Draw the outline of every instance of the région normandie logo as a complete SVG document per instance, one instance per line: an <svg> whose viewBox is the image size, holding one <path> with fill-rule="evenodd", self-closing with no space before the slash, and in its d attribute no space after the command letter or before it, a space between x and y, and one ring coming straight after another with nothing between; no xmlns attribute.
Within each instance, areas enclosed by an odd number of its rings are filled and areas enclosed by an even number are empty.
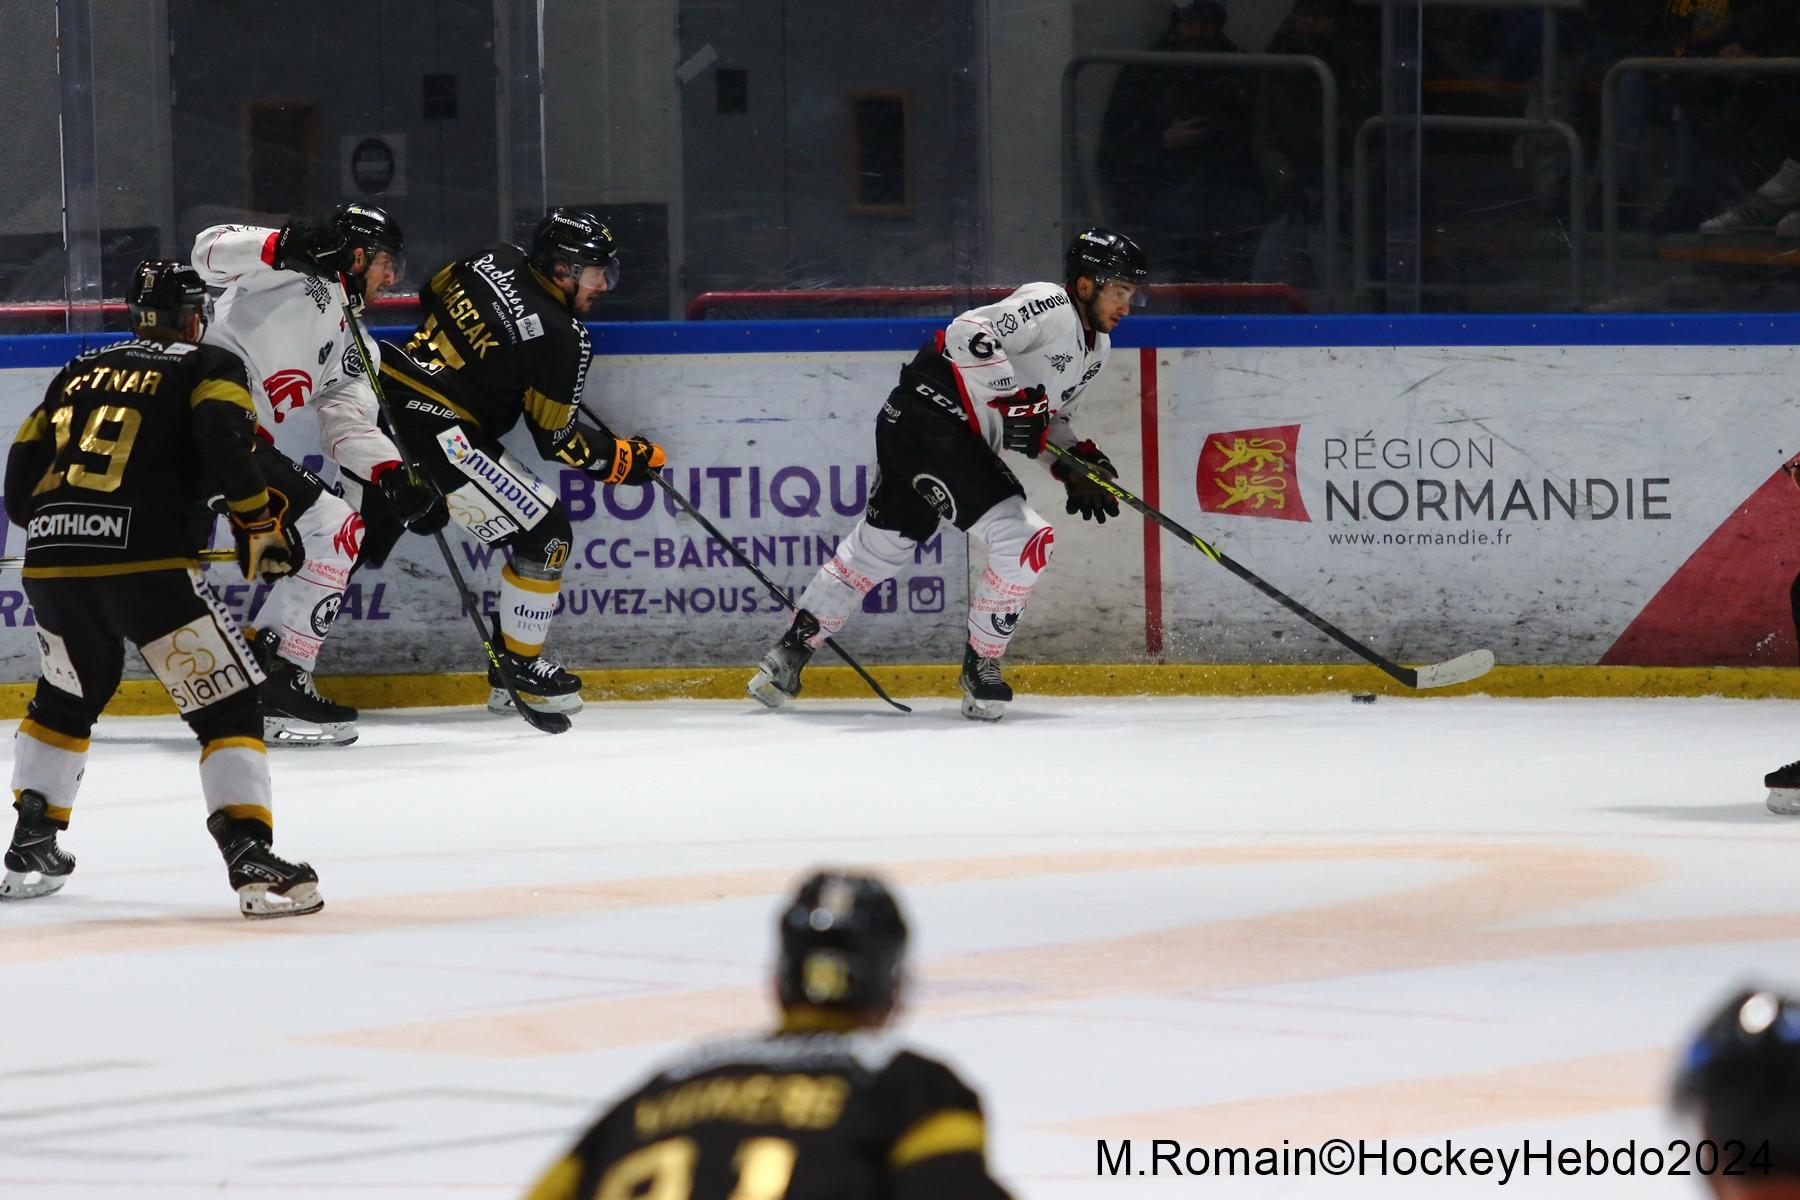
<svg viewBox="0 0 1800 1200"><path fill-rule="evenodd" d="M1199 458L1196 483L1200 507L1204 512L1310 522L1299 487L1296 462L1300 425L1289 425L1214 433L1206 438Z"/></svg>

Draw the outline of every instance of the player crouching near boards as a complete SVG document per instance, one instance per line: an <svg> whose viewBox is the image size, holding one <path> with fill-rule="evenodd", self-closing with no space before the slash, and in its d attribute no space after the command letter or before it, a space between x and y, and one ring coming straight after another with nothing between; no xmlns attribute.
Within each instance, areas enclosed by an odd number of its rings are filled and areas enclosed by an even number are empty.
<svg viewBox="0 0 1800 1200"><path fill-rule="evenodd" d="M377 400L344 313L345 300L355 312L397 283L403 269L404 236L388 212L372 205L343 204L322 224L294 221L278 229L223 224L201 232L192 249L191 264L208 284L223 289L205 339L244 359L257 407L261 471L272 490L287 498L287 528L303 544L305 564L271 588L255 619L262 625L252 642L268 678L262 689L265 738L274 745L350 745L358 738L356 709L320 695L312 678L323 644L334 625L353 571L358 565L381 566L404 526L429 534L448 521L441 498L410 479L394 441L379 425ZM298 464L317 451L339 472L336 487Z"/></svg>
<svg viewBox="0 0 1800 1200"><path fill-rule="evenodd" d="M499 441L522 417L541 456L610 484L645 485L664 462L664 450L641 437L623 438L584 417L580 407L591 354L588 333L581 320L600 295L617 287L620 268L614 236L599 216L578 209L554 208L539 222L529 251L502 242L438 270L420 297L424 319L405 345L382 356L381 373L400 438L444 495L452 518L482 542L505 548L509 562L501 569L498 651L521 697L534 710L570 713L581 708L581 679L541 654L557 604L562 574L571 548L572 526L556 487L541 480ZM489 710L508 713L513 701L491 665Z"/></svg>
<svg viewBox="0 0 1800 1200"><path fill-rule="evenodd" d="M228 612L204 584L194 551L213 526L207 498L224 496L245 578L276 578L296 570L298 560L283 531L282 499L267 486L253 449L256 418L243 362L229 351L200 344L207 293L198 273L179 262L145 262L136 269L127 297L136 337L77 357L53 379L41 404L22 423L5 465L4 494L8 515L28 529L23 581L36 615L42 666L35 694L15 736L12 780L18 817L0 882L0 899L32 899L61 889L76 862L57 845L84 776L91 729L120 682L126 641L135 645L202 746L198 772L212 832L246 917L304 916L323 907L312 867L287 862L272 853L272 792L256 688L264 676Z"/></svg>
<svg viewBox="0 0 1800 1200"><path fill-rule="evenodd" d="M873 876L830 871L808 877L781 914L775 988L782 1019L777 1031L699 1044L670 1063L598 1121L528 1194L526 1200L742 1200L753 1197L804 1200L1008 1200L985 1164L985 1121L978 1095L945 1064L903 1046L886 1031L898 1012L905 984L906 924L890 891Z"/></svg>
<svg viewBox="0 0 1800 1200"><path fill-rule="evenodd" d="M747 691L771 709L800 694L800 673L822 640L841 629L867 592L911 563L915 548L945 520L986 545L989 561L971 601L961 677L962 713L973 720L998 720L1014 695L999 667L1032 590L1052 557L1053 527L1025 502L1023 488L998 453L1005 448L1039 459L1047 440L1111 474L1112 464L1093 442L1079 439L1070 424L1082 393L1104 367L1113 330L1129 309L1146 300L1146 259L1131 238L1093 227L1077 235L1065 253L1065 284L1028 283L998 303L966 311L920 350L902 373L876 420L877 478L863 516L803 593L791 627L764 658ZM1100 521L1119 514L1116 499L1054 461L1049 469L1068 488L1067 512Z"/></svg>

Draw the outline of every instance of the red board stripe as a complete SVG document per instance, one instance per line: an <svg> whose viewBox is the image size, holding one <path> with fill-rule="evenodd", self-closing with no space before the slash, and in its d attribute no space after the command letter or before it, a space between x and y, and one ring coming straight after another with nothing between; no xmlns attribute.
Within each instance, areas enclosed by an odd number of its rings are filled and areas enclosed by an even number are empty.
<svg viewBox="0 0 1800 1200"><path fill-rule="evenodd" d="M1155 348L1140 348L1140 380L1142 463L1142 497L1149 506L1160 508L1160 450L1158 420L1158 366ZM1144 521L1145 645L1147 655L1160 658L1164 649L1162 570L1159 526Z"/></svg>

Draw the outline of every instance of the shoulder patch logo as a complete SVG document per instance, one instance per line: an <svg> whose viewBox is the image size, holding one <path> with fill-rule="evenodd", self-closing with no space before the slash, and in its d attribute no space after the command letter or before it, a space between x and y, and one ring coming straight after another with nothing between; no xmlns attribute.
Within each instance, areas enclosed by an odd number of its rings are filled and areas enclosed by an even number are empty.
<svg viewBox="0 0 1800 1200"><path fill-rule="evenodd" d="M1065 371L1073 360L1073 355L1066 353L1057 353L1049 356L1048 360L1051 365L1059 374Z"/></svg>
<svg viewBox="0 0 1800 1200"><path fill-rule="evenodd" d="M543 335L544 329L541 317L536 314L527 314L518 320L519 340L531 340Z"/></svg>
<svg viewBox="0 0 1800 1200"><path fill-rule="evenodd" d="M299 368L291 368L276 372L262 381L262 387L268 398L275 422L280 423L285 420L286 414L284 410L298 410L304 406L307 396L314 386L314 381L310 374Z"/></svg>

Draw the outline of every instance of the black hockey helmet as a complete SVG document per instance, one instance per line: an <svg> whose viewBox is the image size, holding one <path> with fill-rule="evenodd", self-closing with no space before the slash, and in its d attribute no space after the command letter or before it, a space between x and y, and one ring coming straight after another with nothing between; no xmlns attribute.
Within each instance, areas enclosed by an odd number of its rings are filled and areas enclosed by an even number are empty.
<svg viewBox="0 0 1800 1200"><path fill-rule="evenodd" d="M1148 300L1146 288L1149 275L1146 258L1137 243L1127 236L1099 227L1089 227L1076 234L1065 252L1065 283L1072 284L1083 274L1093 280L1097 286L1114 281L1132 284L1136 289L1132 303L1141 308Z"/></svg>
<svg viewBox="0 0 1800 1200"><path fill-rule="evenodd" d="M783 1007L807 1006L849 1011L875 1011L887 1008L898 998L908 931L896 901L878 877L824 869L806 878L784 911L779 924L780 953L777 971L778 995Z"/></svg>
<svg viewBox="0 0 1800 1200"><path fill-rule="evenodd" d="M1768 1156L1777 1174L1800 1177L1800 998L1768 991L1743 990L1721 1007L1695 1037L1680 1067L1673 1087L1675 1108L1698 1119L1707 1137L1722 1140L1739 1140L1748 1146L1768 1145Z"/></svg>
<svg viewBox="0 0 1800 1200"><path fill-rule="evenodd" d="M135 330L149 330L186 338L188 318L195 315L206 318L209 306L208 294L200 276L188 263L170 260L145 260L137 265L127 289L126 303Z"/></svg>
<svg viewBox="0 0 1800 1200"><path fill-rule="evenodd" d="M528 257L531 264L545 275L552 275L558 263L566 264L574 274L583 267L597 267L603 271L608 291L615 289L621 273L615 237L603 219L592 211L570 207L556 207L547 212L534 231Z"/></svg>
<svg viewBox="0 0 1800 1200"><path fill-rule="evenodd" d="M348 246L364 248L370 258L377 251L386 251L394 259L397 272L402 272L405 242L404 235L397 221L384 209L375 205L351 202L339 205L332 213L330 224L342 233Z"/></svg>

